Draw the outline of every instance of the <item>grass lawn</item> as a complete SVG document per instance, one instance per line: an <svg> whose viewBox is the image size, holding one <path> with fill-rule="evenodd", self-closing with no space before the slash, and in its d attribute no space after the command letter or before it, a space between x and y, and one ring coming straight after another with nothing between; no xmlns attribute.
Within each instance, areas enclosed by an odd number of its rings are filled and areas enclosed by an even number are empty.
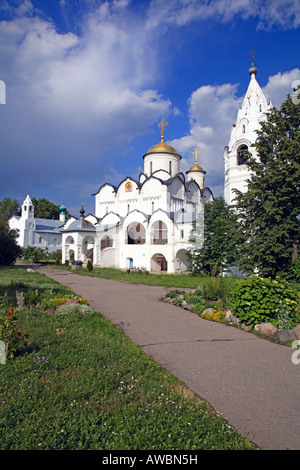
<svg viewBox="0 0 300 470"><path fill-rule="evenodd" d="M99 277L119 281L140 284L172 287L181 288L188 288L195 289L200 285L207 285L212 282L212 278L204 275L193 275L189 273L183 274L162 274L146 273L142 271L136 272L131 272L128 274L124 271L112 268L95 268L90 273L85 267L76 271L76 274ZM236 277L224 277L221 279L225 287L231 287L236 280ZM54 266L63 269L70 270L70 267L67 268L63 266ZM215 281L216 284L217 279Z"/></svg>
<svg viewBox="0 0 300 470"><path fill-rule="evenodd" d="M201 449L216 450L231 449L238 450L255 448L247 439L243 437L171 374L145 354L125 336L121 330L108 322L101 313L95 312L83 314L78 312L63 314L46 312L42 304L21 308L17 313L17 330L29 332L26 346L22 341L18 347L15 356L0 366L0 450L196 450ZM40 273L29 273L23 268L0 268L0 298L7 291L9 307L15 307L15 290L29 293L26 299L31 299L31 304L40 297L60 298L73 293ZM6 310L1 309L2 319L6 314ZM61 334L57 334L56 329L62 329Z"/></svg>

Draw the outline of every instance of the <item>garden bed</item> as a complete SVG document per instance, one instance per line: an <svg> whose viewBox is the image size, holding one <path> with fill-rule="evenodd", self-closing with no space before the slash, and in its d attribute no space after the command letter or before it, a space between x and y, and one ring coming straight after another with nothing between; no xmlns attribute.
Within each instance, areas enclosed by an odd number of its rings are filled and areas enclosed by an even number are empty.
<svg viewBox="0 0 300 470"><path fill-rule="evenodd" d="M200 286L196 289L192 289L188 292L178 289L170 290L162 300L175 306L189 310L207 320L214 321L238 327L246 331L255 333L274 341L289 345L300 339L300 314L299 293L293 289L284 281L278 279L272 280L253 277L242 281L237 281L236 285L226 297L226 301L219 296L218 283L215 283L209 291Z"/></svg>

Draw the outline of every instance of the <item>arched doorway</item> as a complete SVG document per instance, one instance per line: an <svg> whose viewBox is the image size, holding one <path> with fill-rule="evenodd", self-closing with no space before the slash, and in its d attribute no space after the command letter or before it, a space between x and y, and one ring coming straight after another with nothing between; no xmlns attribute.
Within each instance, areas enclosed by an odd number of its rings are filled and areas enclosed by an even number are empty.
<svg viewBox="0 0 300 470"><path fill-rule="evenodd" d="M65 259L71 261L71 262L75 260L74 240L74 239L71 235L67 237L65 243Z"/></svg>
<svg viewBox="0 0 300 470"><path fill-rule="evenodd" d="M113 239L108 236L104 236L101 241L101 250L105 250L104 249L113 247Z"/></svg>
<svg viewBox="0 0 300 470"><path fill-rule="evenodd" d="M89 260L92 262L93 262L94 248L94 244L95 240L93 236L87 235L89 236L84 237L83 241L82 242L82 246L84 258L85 262L87 260Z"/></svg>
<svg viewBox="0 0 300 470"><path fill-rule="evenodd" d="M160 253L156 253L158 254L153 255L151 259L151 271L154 272L167 272L168 268L168 264L166 258Z"/></svg>
<svg viewBox="0 0 300 470"><path fill-rule="evenodd" d="M176 254L175 264L175 268L176 272L182 272L187 270L190 264L187 255L187 250L184 249L180 249Z"/></svg>

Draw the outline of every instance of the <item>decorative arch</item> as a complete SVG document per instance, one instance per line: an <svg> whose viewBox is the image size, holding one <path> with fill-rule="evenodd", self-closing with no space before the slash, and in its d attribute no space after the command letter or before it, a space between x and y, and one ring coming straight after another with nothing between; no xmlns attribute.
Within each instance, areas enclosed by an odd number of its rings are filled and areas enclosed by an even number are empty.
<svg viewBox="0 0 300 470"><path fill-rule="evenodd" d="M65 252L65 259L71 261L71 262L74 261L75 257L75 253L74 246L75 242L73 236L69 235L66 239L64 244Z"/></svg>
<svg viewBox="0 0 300 470"><path fill-rule="evenodd" d="M94 251L95 237L89 234L84 237L82 241L82 252L84 256L84 260L90 260L93 262L94 255Z"/></svg>
<svg viewBox="0 0 300 470"><path fill-rule="evenodd" d="M131 245L134 244L145 244L146 240L146 233L145 228L143 224L139 222L133 222L128 225L126 232L126 243Z"/></svg>
<svg viewBox="0 0 300 470"><path fill-rule="evenodd" d="M245 144L241 144L237 149L237 164L238 166L246 164L245 163L246 159L247 155L246 155L248 151L248 146Z"/></svg>
<svg viewBox="0 0 300 470"><path fill-rule="evenodd" d="M166 223L161 220L157 220L152 223L151 228L151 243L153 244L160 245L164 245L168 243L168 229Z"/></svg>
<svg viewBox="0 0 300 470"><path fill-rule="evenodd" d="M110 236L106 235L101 239L101 251L107 248L109 248L113 247L113 240Z"/></svg>
<svg viewBox="0 0 300 470"><path fill-rule="evenodd" d="M177 251L175 259L175 270L178 272L182 271L186 271L188 268L190 263L189 262L187 255L187 250L183 249L181 249Z"/></svg>
<svg viewBox="0 0 300 470"><path fill-rule="evenodd" d="M151 271L154 272L167 272L168 268L168 263L164 255L160 253L157 253L153 255L151 259Z"/></svg>

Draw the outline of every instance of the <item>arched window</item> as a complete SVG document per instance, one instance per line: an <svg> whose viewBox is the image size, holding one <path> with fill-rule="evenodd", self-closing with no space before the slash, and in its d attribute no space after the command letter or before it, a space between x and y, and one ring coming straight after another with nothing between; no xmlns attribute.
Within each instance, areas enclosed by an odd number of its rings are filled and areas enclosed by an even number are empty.
<svg viewBox="0 0 300 470"><path fill-rule="evenodd" d="M172 177L172 161L169 161L169 172Z"/></svg>
<svg viewBox="0 0 300 470"><path fill-rule="evenodd" d="M159 220L159 221L154 222L151 228L151 243L154 244L160 245L164 245L168 243L168 230L166 225L163 221Z"/></svg>
<svg viewBox="0 0 300 470"><path fill-rule="evenodd" d="M242 145L238 148L237 153L237 165L244 165L247 157L248 148L246 145Z"/></svg>
<svg viewBox="0 0 300 470"><path fill-rule="evenodd" d="M104 237L103 237L101 241L101 250L103 250L110 247L113 247L113 239L108 236Z"/></svg>
<svg viewBox="0 0 300 470"><path fill-rule="evenodd" d="M127 244L145 244L145 241L146 235L144 226L140 223L136 222L132 222L128 227L127 232Z"/></svg>
<svg viewBox="0 0 300 470"><path fill-rule="evenodd" d="M132 184L133 183L129 182L127 184L126 182L125 191L126 192L132 192Z"/></svg>

